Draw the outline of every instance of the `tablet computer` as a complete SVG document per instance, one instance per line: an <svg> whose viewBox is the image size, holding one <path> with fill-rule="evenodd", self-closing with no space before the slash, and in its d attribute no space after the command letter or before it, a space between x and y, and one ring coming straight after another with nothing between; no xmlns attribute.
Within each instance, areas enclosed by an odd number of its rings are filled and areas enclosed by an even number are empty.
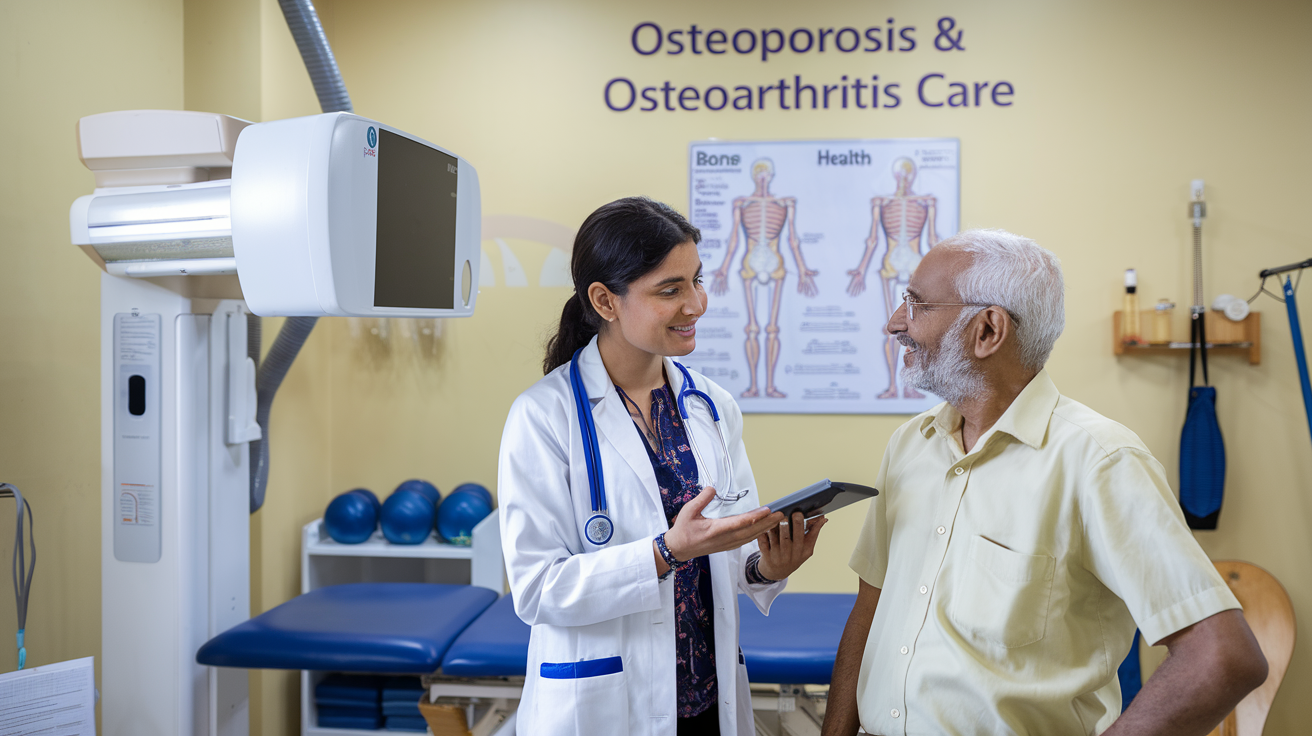
<svg viewBox="0 0 1312 736"><path fill-rule="evenodd" d="M826 479L770 503L766 506L773 512L783 512L790 520L793 513L800 511L807 519L834 511L879 494L876 489L852 483L836 482Z"/></svg>

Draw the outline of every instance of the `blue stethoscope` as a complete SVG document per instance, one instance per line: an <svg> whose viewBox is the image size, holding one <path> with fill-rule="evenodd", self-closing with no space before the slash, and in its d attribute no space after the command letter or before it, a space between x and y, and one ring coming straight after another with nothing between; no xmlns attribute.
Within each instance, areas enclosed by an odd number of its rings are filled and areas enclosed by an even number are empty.
<svg viewBox="0 0 1312 736"><path fill-rule="evenodd" d="M615 527L608 513L598 440L590 403L579 368L579 357L585 348L580 348L573 356L570 366L570 379L579 419L590 490L591 514L584 524L584 537L594 545L601 546L610 541ZM703 460L694 441L687 406L688 397L698 398L707 406L717 433L727 470L725 488L717 488L717 498L723 502L737 501L746 495L747 491L732 493L733 466L720 415L714 402L706 393L698 389L688 370L681 363L673 362L683 376L682 386L676 397L679 413L684 424L689 443L699 466L705 468L709 467Z"/></svg>

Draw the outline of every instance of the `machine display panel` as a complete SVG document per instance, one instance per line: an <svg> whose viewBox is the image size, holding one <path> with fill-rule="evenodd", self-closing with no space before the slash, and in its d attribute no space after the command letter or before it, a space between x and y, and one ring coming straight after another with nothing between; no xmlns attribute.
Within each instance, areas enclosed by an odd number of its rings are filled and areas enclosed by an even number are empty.
<svg viewBox="0 0 1312 736"><path fill-rule="evenodd" d="M374 306L385 307L450 309L455 307L457 191L459 159L381 128L379 134Z"/></svg>

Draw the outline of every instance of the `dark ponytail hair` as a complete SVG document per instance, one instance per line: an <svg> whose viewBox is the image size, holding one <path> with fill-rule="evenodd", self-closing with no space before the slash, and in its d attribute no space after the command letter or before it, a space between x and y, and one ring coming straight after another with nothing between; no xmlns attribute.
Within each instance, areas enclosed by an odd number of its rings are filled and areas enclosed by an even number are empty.
<svg viewBox="0 0 1312 736"><path fill-rule="evenodd" d="M675 247L687 242L700 243L701 232L670 206L644 197L628 197L604 205L595 211L584 221L575 238L571 261L571 270L575 291L565 304L557 331L548 341L543 365L544 375L570 361L575 351L584 346L598 333L601 322L587 295L590 285L599 282L612 292L621 296L626 295L630 284L658 267Z"/></svg>

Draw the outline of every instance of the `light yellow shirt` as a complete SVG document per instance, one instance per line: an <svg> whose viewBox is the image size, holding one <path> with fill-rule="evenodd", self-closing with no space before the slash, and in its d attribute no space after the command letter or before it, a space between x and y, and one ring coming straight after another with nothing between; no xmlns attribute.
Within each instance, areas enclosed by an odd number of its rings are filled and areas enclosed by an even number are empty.
<svg viewBox="0 0 1312 736"><path fill-rule="evenodd" d="M1192 536L1159 464L1133 432L1059 393L1045 370L1037 375L968 454L960 444L961 415L945 403L901 426L890 440L875 484L881 493L873 500L850 564L865 582L882 590L863 658L858 685L860 723L871 734L1097 734L1120 714L1119 665L1129 651L1137 623L1150 644L1238 603Z"/></svg>

